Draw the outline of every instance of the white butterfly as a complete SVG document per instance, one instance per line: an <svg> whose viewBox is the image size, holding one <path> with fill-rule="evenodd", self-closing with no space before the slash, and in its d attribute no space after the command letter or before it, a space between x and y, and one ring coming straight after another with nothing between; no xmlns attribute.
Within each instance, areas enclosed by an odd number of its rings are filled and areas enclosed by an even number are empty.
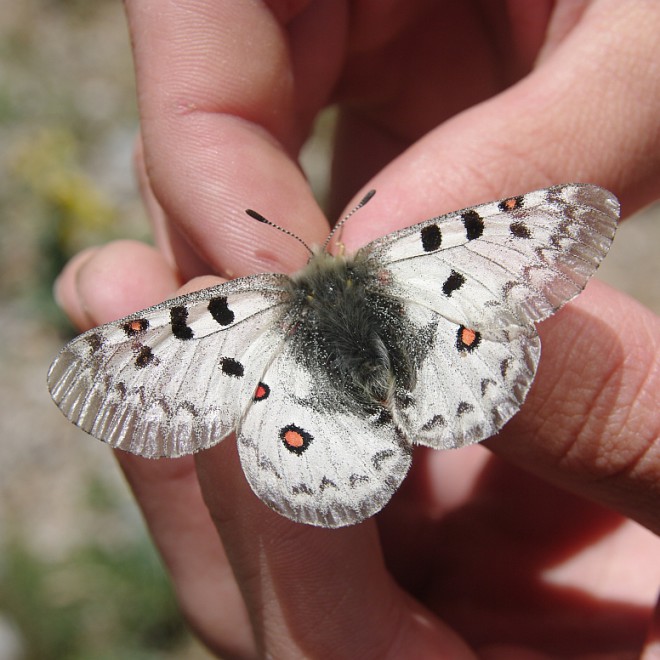
<svg viewBox="0 0 660 660"><path fill-rule="evenodd" d="M380 510L400 485L409 468L413 443L444 450L480 441L496 433L521 406L530 387L540 355L540 342L534 326L579 293L607 252L616 229L619 205L612 193L592 185L570 183L440 216L375 240L349 258L315 250L306 267L293 276L264 274L246 277L170 300L87 332L70 342L52 363L47 382L55 403L73 423L114 447L147 457L177 457L213 446L236 431L241 463L252 489L270 507L292 520L329 528L357 523Z"/></svg>

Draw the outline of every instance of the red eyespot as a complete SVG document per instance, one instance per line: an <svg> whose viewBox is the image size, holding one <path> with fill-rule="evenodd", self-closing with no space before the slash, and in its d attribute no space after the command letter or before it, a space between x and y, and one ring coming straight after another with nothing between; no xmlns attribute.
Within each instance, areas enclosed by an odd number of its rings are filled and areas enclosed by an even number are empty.
<svg viewBox="0 0 660 660"><path fill-rule="evenodd" d="M270 393L270 389L268 385L260 381L257 386L253 397L254 401L260 401L268 398Z"/></svg>
<svg viewBox="0 0 660 660"><path fill-rule="evenodd" d="M147 330L149 326L149 323L147 319L134 319L123 324L122 328L125 333L128 337L134 337L139 334Z"/></svg>
<svg viewBox="0 0 660 660"><path fill-rule="evenodd" d="M481 340L481 336L479 332L472 329L460 326L457 333L456 347L461 352L471 352L477 348Z"/></svg>
<svg viewBox="0 0 660 660"><path fill-rule="evenodd" d="M297 455L300 455L307 450L313 439L312 435L303 429L293 424L290 424L280 430L279 436L283 443L286 449Z"/></svg>

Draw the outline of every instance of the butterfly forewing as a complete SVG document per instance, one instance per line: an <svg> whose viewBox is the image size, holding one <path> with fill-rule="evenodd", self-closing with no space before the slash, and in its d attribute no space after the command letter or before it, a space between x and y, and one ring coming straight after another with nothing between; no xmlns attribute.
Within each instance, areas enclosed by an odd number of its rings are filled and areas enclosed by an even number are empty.
<svg viewBox="0 0 660 660"><path fill-rule="evenodd" d="M589 184L567 184L441 216L378 239L364 248L370 259L382 265L396 295L431 308L455 322L494 333L514 325L522 325L542 320L580 292L609 249L616 227L619 207L616 198L604 189Z"/></svg>
<svg viewBox="0 0 660 660"><path fill-rule="evenodd" d="M66 346L50 367L48 383L52 396L65 415L84 430L116 447L147 457L176 456L190 453L217 443L235 427L243 410L240 403L249 401L257 384L260 371L264 369L278 345L275 335L287 296L286 285L281 276L273 275L242 279L171 300L125 318L88 331Z"/></svg>

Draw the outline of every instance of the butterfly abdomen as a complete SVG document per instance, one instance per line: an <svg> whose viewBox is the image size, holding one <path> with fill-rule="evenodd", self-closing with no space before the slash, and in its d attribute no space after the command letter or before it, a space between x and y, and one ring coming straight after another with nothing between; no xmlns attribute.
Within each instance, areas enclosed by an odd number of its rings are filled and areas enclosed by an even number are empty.
<svg viewBox="0 0 660 660"><path fill-rule="evenodd" d="M295 353L304 361L314 360L314 368L324 371L332 385L350 404L370 407L389 404L396 390L409 388L414 379L413 366L401 337L410 332L400 304L383 293L377 274L366 261L354 258L335 257L324 253L316 255L304 270L293 279L294 294L300 321L292 338L296 348Z"/></svg>

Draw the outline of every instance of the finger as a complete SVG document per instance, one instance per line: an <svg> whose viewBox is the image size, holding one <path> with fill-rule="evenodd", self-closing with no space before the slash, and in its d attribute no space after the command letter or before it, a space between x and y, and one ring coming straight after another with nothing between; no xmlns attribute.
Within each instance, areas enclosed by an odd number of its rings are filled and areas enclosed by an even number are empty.
<svg viewBox="0 0 660 660"><path fill-rule="evenodd" d="M159 252L137 241L122 240L114 242L102 248L91 248L84 250L69 261L55 283L55 298L77 327L82 330L119 318L139 309L163 300L172 295L179 283L173 271Z"/></svg>
<svg viewBox="0 0 660 660"><path fill-rule="evenodd" d="M644 648L639 660L660 660L660 598L659 596L655 606L651 623Z"/></svg>
<svg viewBox="0 0 660 660"><path fill-rule="evenodd" d="M362 219L347 226L344 237L348 244L359 245L382 234L447 211L560 182L592 181L613 189L622 199L625 213L630 213L657 196L660 167L660 124L656 116L660 95L660 81L653 66L660 56L660 43L656 37L660 24L660 5L646 3L632 11L629 6L610 0L589 3L579 22L553 45L538 67L521 81L496 96L453 117L423 137L382 170L368 184L387 196L387 218L371 204L362 211ZM369 151L358 137L363 130L375 144L389 140L373 119L351 113L354 126L337 148L334 169L339 177L354 170L359 159L356 150Z"/></svg>
<svg viewBox="0 0 660 660"><path fill-rule="evenodd" d="M56 280L53 287L53 295L58 305L67 315L76 328L83 330L92 328L95 324L83 306L78 291L78 275L85 263L97 253L98 248L92 247L84 250L73 257L66 265Z"/></svg>
<svg viewBox="0 0 660 660"><path fill-rule="evenodd" d="M172 578L181 608L191 626L209 647L225 655L246 657L253 655L254 647L251 630L244 605L230 566L202 498L192 457L154 461L117 451L116 455L139 504L156 545ZM145 245L131 241L120 241L89 252L69 263L60 279L65 308L88 326L110 321L134 311L154 304L174 294L178 281L171 267L159 252ZM181 293L206 285L218 284L218 278L201 278L182 289Z"/></svg>
<svg viewBox="0 0 660 660"><path fill-rule="evenodd" d="M338 530L328 530L291 522L270 510L252 493L241 471L235 443L226 442L196 457L200 480L207 504L220 533L250 611L260 655L266 657L389 657L449 657L458 659L474 657L461 639L421 606L407 597L393 581L382 559L379 540L374 521Z"/></svg>
<svg viewBox="0 0 660 660"><path fill-rule="evenodd" d="M660 390L660 322L655 315L631 299L595 280L583 294L560 314L540 324L543 352L536 379L522 409L488 445L496 453L561 486L613 508L644 525L656 533L660 533L660 419L657 414L657 394Z"/></svg>
<svg viewBox="0 0 660 660"><path fill-rule="evenodd" d="M157 0L127 1L126 6L134 47L145 161L151 190L174 230L182 233L202 264L192 271L189 258L181 265L184 278L209 270L234 277L260 271L293 270L305 262L307 255L295 241L246 217L244 209L252 208L303 237L308 242L320 241L327 231L325 220L310 192L309 185L294 159L302 138L295 120L293 78L284 31L264 3L201 2L192 0L164 5Z"/></svg>
<svg viewBox="0 0 660 660"><path fill-rule="evenodd" d="M141 135L138 136L135 141L133 156L133 164L141 198L151 226L155 244L168 263L173 267L177 262L174 255L174 251L178 246L173 244L168 231L168 223L164 212L152 190L144 158L144 150Z"/></svg>
<svg viewBox="0 0 660 660"><path fill-rule="evenodd" d="M206 501L229 551L230 565L209 517L189 458L153 461L116 452L172 579L183 611L201 638L218 653L242 656L254 655L253 626L262 648L275 657L318 655L331 647L341 653L363 655L378 648L385 652L397 645L425 653L432 649L447 649L446 657L473 657L460 639L423 609L409 600L391 579L380 554L379 539L373 522L337 532L295 524L270 511L251 491L240 468L234 438L228 438L217 447L196 457ZM122 241L97 250L74 279L82 305L94 322L105 322L166 297L176 280L170 267L157 251L138 243ZM217 278L205 278L184 287L183 291L217 282ZM364 624L364 608L370 609L369 626ZM248 598L249 620L242 597ZM238 575L241 593L233 576ZM141 272L146 264L150 272Z"/></svg>
<svg viewBox="0 0 660 660"><path fill-rule="evenodd" d="M231 567L202 497L193 458L149 460L117 450L117 458L132 489L155 543L171 577L181 611L196 634L209 648L223 657L253 657L255 648L251 627L243 600Z"/></svg>

